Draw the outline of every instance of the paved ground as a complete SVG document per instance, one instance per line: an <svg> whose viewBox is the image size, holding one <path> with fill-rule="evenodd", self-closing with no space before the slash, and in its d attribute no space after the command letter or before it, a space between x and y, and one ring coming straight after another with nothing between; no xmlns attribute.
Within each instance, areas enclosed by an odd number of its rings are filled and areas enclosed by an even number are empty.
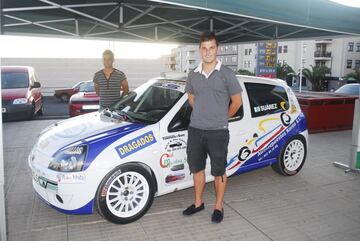
<svg viewBox="0 0 360 241"><path fill-rule="evenodd" d="M302 171L294 177L282 177L268 168L244 174L230 179L226 197L225 216L223 223L217 225L210 222L210 218L214 196L212 183L207 185L205 198L206 210L189 218L183 217L181 211L192 202L192 188L156 198L152 207L146 215L137 222L126 225L115 225L104 220L97 214L82 216L64 215L50 208L35 196L31 186L31 178L26 158L38 132L46 126L54 122L48 120L4 123L6 199L8 232L9 241L76 240L126 240L153 241L168 240L195 241L206 240L246 240L261 241L265 240L284 241L356 241L360 240L360 175L348 174L332 165L333 161L348 161L351 132L347 131L310 135L311 144L307 161Z"/></svg>
<svg viewBox="0 0 360 241"><path fill-rule="evenodd" d="M52 96L44 96L44 116L40 117L42 119L47 119L57 117L61 118L68 117L68 103L63 103L59 101L59 100Z"/></svg>

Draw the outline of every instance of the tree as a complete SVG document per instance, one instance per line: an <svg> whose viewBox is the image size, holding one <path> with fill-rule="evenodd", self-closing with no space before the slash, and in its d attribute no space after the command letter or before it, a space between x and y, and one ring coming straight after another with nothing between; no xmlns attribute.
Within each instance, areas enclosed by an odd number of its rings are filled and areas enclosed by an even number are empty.
<svg viewBox="0 0 360 241"><path fill-rule="evenodd" d="M345 79L351 79L349 78L354 79L356 80L356 81L360 83L360 68L356 68L358 69L355 69L355 71L346 75Z"/></svg>
<svg viewBox="0 0 360 241"><path fill-rule="evenodd" d="M239 69L237 72L238 74L243 75L248 75L253 76L256 75L252 72L248 70L243 69Z"/></svg>
<svg viewBox="0 0 360 241"><path fill-rule="evenodd" d="M316 91L320 91L321 89L321 82L324 78L326 74L330 73L330 69L326 66L312 66L311 64L310 68L304 68L303 71L303 76L311 82L312 86L312 90Z"/></svg>
<svg viewBox="0 0 360 241"><path fill-rule="evenodd" d="M287 80L287 76L293 74L291 75L295 75L295 71L292 68L292 67L285 63L281 64L282 63L278 63L276 67L276 72L277 78L285 80Z"/></svg>

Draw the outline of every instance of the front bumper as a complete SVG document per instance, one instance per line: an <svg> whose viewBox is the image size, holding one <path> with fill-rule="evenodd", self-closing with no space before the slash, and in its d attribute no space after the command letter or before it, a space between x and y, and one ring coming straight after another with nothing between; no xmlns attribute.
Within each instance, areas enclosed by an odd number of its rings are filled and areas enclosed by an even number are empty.
<svg viewBox="0 0 360 241"><path fill-rule="evenodd" d="M18 105L10 104L3 104L2 107L2 115L3 119L8 120L14 120L30 118L31 117L33 113L31 112L33 111L31 102L26 104L16 104Z"/></svg>
<svg viewBox="0 0 360 241"><path fill-rule="evenodd" d="M32 173L32 183L34 189L41 199L49 205L57 210L67 214L89 214L93 213L94 198L97 186L93 189L87 181L85 172L64 173L53 171L40 165L35 163L32 159L34 155L30 155L28 160Z"/></svg>

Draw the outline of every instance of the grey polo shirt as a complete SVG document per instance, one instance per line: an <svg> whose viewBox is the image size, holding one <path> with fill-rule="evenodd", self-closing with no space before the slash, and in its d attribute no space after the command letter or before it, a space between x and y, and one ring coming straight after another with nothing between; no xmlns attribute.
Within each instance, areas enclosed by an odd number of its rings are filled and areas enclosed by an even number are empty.
<svg viewBox="0 0 360 241"><path fill-rule="evenodd" d="M201 64L195 70L190 72L188 76L185 91L190 94L194 94L194 104L189 126L200 129L207 130L228 129L228 111L229 109L230 97L241 92L242 89L234 72L229 68L219 63L218 64L214 71L207 77L202 73Z"/></svg>
<svg viewBox="0 0 360 241"><path fill-rule="evenodd" d="M99 105L103 108L109 107L116 102L120 100L121 96L120 92L122 83L126 78L125 74L121 71L117 69L114 69L109 78L110 79L106 79L104 72L101 70L95 73L93 80L93 82L99 85L99 93L100 101Z"/></svg>

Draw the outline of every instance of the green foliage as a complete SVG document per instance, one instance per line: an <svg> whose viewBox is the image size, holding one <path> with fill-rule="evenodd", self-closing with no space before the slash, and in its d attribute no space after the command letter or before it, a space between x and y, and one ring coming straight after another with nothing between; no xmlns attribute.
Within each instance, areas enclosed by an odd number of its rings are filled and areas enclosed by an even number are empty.
<svg viewBox="0 0 360 241"><path fill-rule="evenodd" d="M321 89L321 82L324 78L326 74L330 73L330 69L326 66L314 66L310 65L311 68L307 68L303 69L303 76L307 78L312 84L312 90L316 91L320 91Z"/></svg>

